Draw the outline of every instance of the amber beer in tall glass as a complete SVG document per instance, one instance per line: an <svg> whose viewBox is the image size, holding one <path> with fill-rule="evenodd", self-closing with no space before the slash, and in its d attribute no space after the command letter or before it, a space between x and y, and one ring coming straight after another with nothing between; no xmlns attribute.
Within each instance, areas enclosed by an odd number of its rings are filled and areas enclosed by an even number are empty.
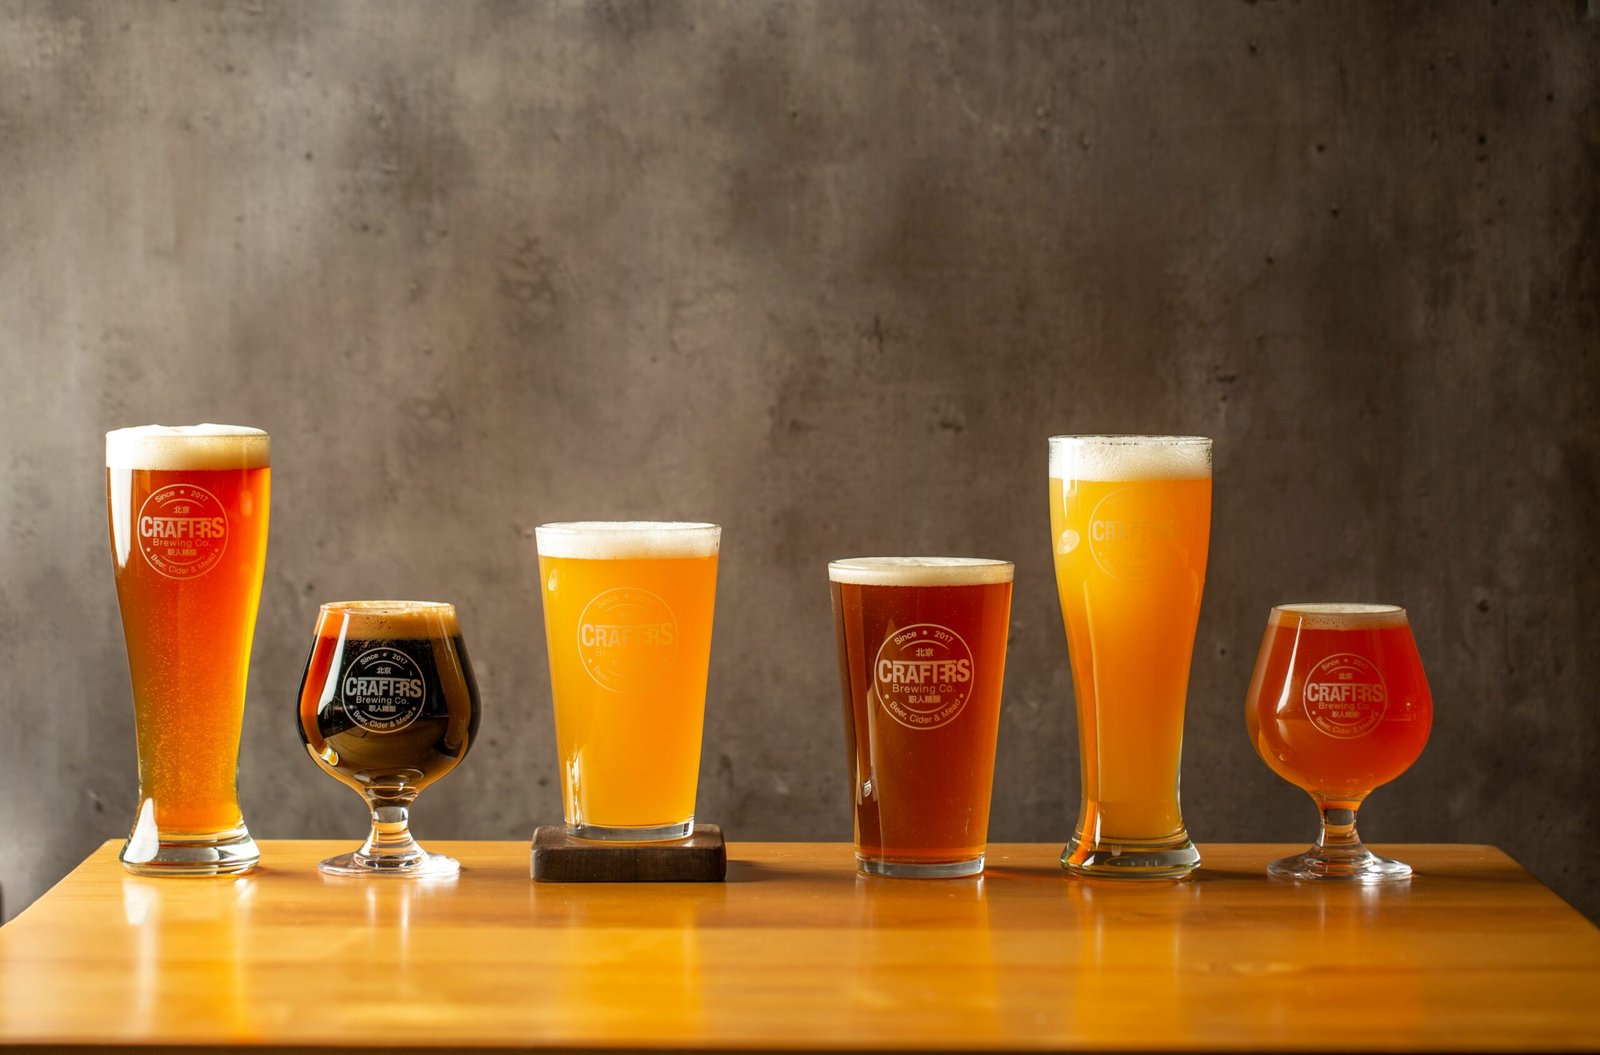
<svg viewBox="0 0 1600 1055"><path fill-rule="evenodd" d="M540 525L536 532L566 826L571 835L596 840L662 841L687 837L693 829L721 527L712 524L661 522L575 522Z"/></svg>
<svg viewBox="0 0 1600 1055"><path fill-rule="evenodd" d="M269 516L270 437L261 430L221 424L177 427L146 426L107 433L107 488L110 541L134 698L141 794L135 823L119 857L127 870L149 875L237 873L252 868L260 856L242 818L236 791L237 763L248 666L263 573Z"/></svg>
<svg viewBox="0 0 1600 1055"><path fill-rule="evenodd" d="M1186 875L1200 860L1179 813L1178 782L1186 688L1207 560L1211 496L1211 440L1202 437L1064 436L1050 439L1050 516L1056 574L1069 647L1078 717L1082 797L1077 829L1061 860L1068 870L1086 875L1158 878Z"/></svg>
<svg viewBox="0 0 1600 1055"><path fill-rule="evenodd" d="M855 822L855 845L859 871L874 876L933 878L972 875L983 871L1014 568L1010 562L973 558L876 557L834 561L829 566Z"/></svg>

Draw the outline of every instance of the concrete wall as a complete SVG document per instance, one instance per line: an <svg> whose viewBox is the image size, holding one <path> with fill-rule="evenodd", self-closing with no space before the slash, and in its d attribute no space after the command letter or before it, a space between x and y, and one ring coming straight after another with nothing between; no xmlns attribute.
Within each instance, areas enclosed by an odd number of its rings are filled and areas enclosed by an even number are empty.
<svg viewBox="0 0 1600 1055"><path fill-rule="evenodd" d="M0 579L0 880L13 915L99 842L126 833L136 792L132 716L105 536L101 433L129 423L213 420L255 423L275 433L274 512L240 770L243 804L258 836L361 837L363 807L304 757L291 716L318 601L417 595L458 603L486 701L483 736L466 765L420 800L420 836L519 839L560 813L531 528L548 519L642 516L711 519L726 525L699 812L744 839L848 838L850 830L824 561L856 552L961 552L1014 558L1017 583L992 836L1062 842L1077 810L1075 719L1047 540L1045 436L1074 431L1178 431L1217 438L1212 563L1195 655L1184 776L1186 817L1200 840L1308 840L1315 820L1307 798L1266 771L1243 736L1242 701L1268 606L1286 598L1388 599L1409 606L1437 700L1434 740L1413 771L1373 797L1362 829L1371 839L1498 843L1592 915L1600 912L1594 857L1600 637L1596 375L1600 365L1600 16L1583 4L418 3L34 3L0 2Z"/></svg>

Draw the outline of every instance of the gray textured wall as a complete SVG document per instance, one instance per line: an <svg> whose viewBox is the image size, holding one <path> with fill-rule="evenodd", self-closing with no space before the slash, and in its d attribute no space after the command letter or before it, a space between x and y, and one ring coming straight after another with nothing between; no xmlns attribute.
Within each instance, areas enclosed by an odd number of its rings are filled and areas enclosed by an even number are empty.
<svg viewBox="0 0 1600 1055"><path fill-rule="evenodd" d="M849 553L949 551L1014 558L1018 575L992 835L1063 841L1077 807L1075 724L1047 541L1045 436L1072 431L1184 431L1217 437L1214 544L1192 680L1184 788L1187 819L1201 840L1308 839L1312 807L1259 763L1243 734L1242 699L1268 606L1283 599L1384 599L1409 605L1437 699L1437 727L1420 764L1370 802L1369 839L1493 841L1592 914L1600 911L1595 875L1600 483L1596 406L1600 329L1600 20L1591 4L478 3L25 3L0 1L0 671L0 879L13 915L100 840L124 834L136 793L131 709L105 537L100 434L129 423L222 420L263 425L276 435L273 525L240 764L245 812L258 836L360 837L362 806L303 756L291 715L318 601L416 595L458 603L487 702L483 737L465 766L419 801L419 835L518 839L560 812L531 528L553 518L636 516L713 519L726 526L700 810L741 838L849 838L849 824L824 560Z"/></svg>

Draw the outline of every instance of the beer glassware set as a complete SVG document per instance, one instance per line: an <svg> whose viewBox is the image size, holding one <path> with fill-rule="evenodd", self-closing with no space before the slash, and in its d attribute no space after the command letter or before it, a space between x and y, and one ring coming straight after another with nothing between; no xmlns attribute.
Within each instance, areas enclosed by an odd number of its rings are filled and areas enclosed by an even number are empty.
<svg viewBox="0 0 1600 1055"><path fill-rule="evenodd" d="M107 489L111 544L135 705L140 781L137 818L119 859L138 874L232 874L250 870L260 858L237 805L236 774L246 675L264 567L270 490L270 438L259 429L205 425L122 429L107 434ZM1078 876L1182 878L1200 863L1179 811L1178 782L1186 688L1207 561L1211 496L1211 440L1200 437L1066 436L1049 439L1051 540L1077 704L1083 801L1062 865ZM705 522L567 522L535 529L566 828L577 839L629 842L677 841L692 834L721 529ZM968 557L862 557L829 564L859 870L868 875L935 878L979 874L984 864L1014 568L1009 561ZM419 847L409 833L409 809L420 791L461 763L477 732L481 703L454 607L437 602L357 601L322 605L298 700L301 738L318 766L362 795L371 810L372 832L362 848L321 863L330 875L453 876L460 864ZM1376 882L1410 875L1408 866L1371 855L1355 834L1355 812L1366 795L1413 763L1429 733L1432 703L1404 610L1392 606L1295 604L1273 608L1247 699L1251 740L1270 767L1314 796L1324 831L1310 852L1271 865L1274 876Z"/></svg>

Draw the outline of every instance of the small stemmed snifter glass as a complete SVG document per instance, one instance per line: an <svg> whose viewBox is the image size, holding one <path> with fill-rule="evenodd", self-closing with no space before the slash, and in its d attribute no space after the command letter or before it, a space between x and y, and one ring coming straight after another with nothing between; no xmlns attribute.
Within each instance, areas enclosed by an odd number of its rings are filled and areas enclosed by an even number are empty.
<svg viewBox="0 0 1600 1055"><path fill-rule="evenodd" d="M1292 879L1341 880L1369 883L1409 878L1411 866L1375 855L1363 845L1356 831L1356 813L1369 792L1405 772L1420 754L1431 730L1431 696L1405 610L1389 604L1282 604L1271 611L1246 701L1247 726L1253 745L1270 768L1311 795L1319 808L1323 827L1315 845L1302 854L1271 863L1269 874Z"/></svg>
<svg viewBox="0 0 1600 1055"><path fill-rule="evenodd" d="M320 862L325 874L448 877L460 872L455 859L425 851L410 835L409 808L420 791L455 767L469 750L480 721L479 695L453 606L436 602L366 601L323 604L300 693L299 728L308 751L321 768L362 795L372 811L372 832L361 849Z"/></svg>

